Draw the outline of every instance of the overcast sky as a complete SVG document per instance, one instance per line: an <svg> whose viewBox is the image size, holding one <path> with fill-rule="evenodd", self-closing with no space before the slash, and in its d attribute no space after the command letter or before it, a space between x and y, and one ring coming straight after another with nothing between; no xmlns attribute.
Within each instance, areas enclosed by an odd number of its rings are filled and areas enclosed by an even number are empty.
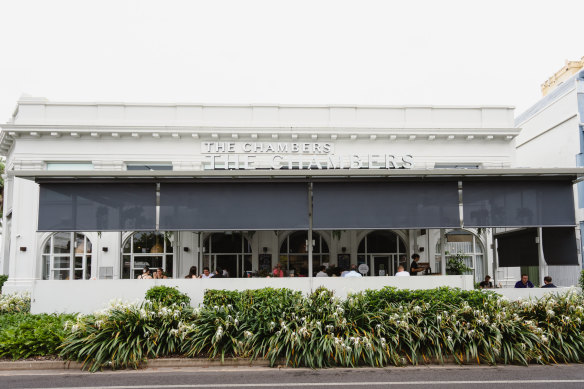
<svg viewBox="0 0 584 389"><path fill-rule="evenodd" d="M22 93L60 101L89 101L239 103L352 104L514 105L517 115L541 98L540 85L569 59L576 60L584 56L584 1L491 0L441 1L366 1L300 1L218 1L103 1L0 0L0 121L6 123Z"/></svg>

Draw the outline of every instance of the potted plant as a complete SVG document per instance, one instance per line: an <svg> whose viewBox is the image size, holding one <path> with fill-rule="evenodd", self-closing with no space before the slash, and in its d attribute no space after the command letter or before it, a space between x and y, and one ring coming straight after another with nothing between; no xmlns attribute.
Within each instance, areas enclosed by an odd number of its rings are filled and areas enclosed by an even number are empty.
<svg viewBox="0 0 584 389"><path fill-rule="evenodd" d="M471 268L467 267L464 261L464 256L461 252L456 254L448 257L446 269L447 270L447 274L452 275L461 275L467 272L472 270Z"/></svg>

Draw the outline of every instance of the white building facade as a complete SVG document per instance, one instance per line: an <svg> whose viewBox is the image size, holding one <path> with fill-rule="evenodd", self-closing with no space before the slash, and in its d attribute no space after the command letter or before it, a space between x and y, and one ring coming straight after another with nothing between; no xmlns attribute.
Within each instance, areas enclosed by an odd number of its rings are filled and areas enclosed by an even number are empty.
<svg viewBox="0 0 584 389"><path fill-rule="evenodd" d="M3 252L0 272L10 275L3 291L32 290L39 285L58 285L53 289L68 291L67 282L76 284L73 290L96 287L93 280L114 280L120 291L131 287L144 266L161 267L172 279L183 278L193 266L226 269L231 278L270 274L279 262L287 275L311 277L319 266L338 267L360 264L365 276L391 276L401 263L408 269L411 255L417 252L433 273L446 274L446 261L451 255L463 258L475 283L488 274L503 286L513 284L520 275L521 267L499 268L492 227L520 227L541 228L573 225L567 220L493 222L494 208L486 197L464 205L465 188L498 185L506 187L518 177L546 186L559 180L570 185L581 173L581 168L557 165L565 169L517 169L515 142L523 133L514 124L513 107L217 105L185 104L68 103L28 97L20 100L11 121L1 126L0 151L6 158ZM489 222L481 216L479 207L489 208ZM568 273L562 283L571 283Z"/></svg>
<svg viewBox="0 0 584 389"><path fill-rule="evenodd" d="M547 95L541 99L526 111L518 116L515 123L516 127L522 129L516 140L517 158L517 166L534 168L549 167L567 168L584 166L584 70L580 70L549 91ZM578 265L570 266L548 267L541 269L555 279L572 280L574 284L582 267L582 261ZM578 183L575 187L576 199L576 222L579 228L579 236L584 230L584 188L582 183ZM583 248L580 243L579 250Z"/></svg>

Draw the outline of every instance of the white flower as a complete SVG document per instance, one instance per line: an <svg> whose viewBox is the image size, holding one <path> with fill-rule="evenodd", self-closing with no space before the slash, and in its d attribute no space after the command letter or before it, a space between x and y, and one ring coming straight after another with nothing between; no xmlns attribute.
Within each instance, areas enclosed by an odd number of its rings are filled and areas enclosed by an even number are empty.
<svg viewBox="0 0 584 389"><path fill-rule="evenodd" d="M215 336L215 337L217 341L221 339L223 335L223 330L222 326L219 326L217 329Z"/></svg>

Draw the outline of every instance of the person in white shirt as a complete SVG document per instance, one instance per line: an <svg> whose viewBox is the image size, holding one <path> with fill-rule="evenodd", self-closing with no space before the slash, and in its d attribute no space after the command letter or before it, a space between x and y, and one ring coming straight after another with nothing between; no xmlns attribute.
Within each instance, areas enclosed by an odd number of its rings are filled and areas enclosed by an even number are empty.
<svg viewBox="0 0 584 389"><path fill-rule="evenodd" d="M316 277L328 277L328 275L325 270L326 270L326 267L324 266L320 266L319 269L320 270L316 275Z"/></svg>
<svg viewBox="0 0 584 389"><path fill-rule="evenodd" d="M208 267L204 267L203 269L203 273L201 274L200 278L205 279L212 278L214 275L210 273L210 271Z"/></svg>
<svg viewBox="0 0 584 389"><path fill-rule="evenodd" d="M400 265L397 270L398 270L396 274L394 275L397 277L408 277L410 276L409 272L405 271L405 270L404 266Z"/></svg>
<svg viewBox="0 0 584 389"><path fill-rule="evenodd" d="M351 270L343 275L343 277L347 278L352 277L362 277L362 275L361 274L357 272L357 265L353 264L351 266Z"/></svg>

